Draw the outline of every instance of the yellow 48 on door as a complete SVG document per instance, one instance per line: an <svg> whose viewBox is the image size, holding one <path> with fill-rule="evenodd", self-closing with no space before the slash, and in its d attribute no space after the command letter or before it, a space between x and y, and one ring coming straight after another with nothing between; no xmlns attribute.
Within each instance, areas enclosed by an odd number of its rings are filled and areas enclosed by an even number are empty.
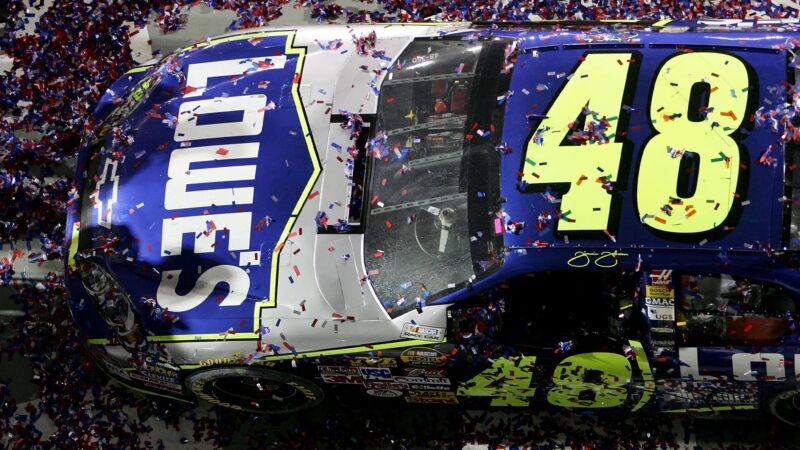
<svg viewBox="0 0 800 450"><path fill-rule="evenodd" d="M628 384L632 377L632 367L630 361L623 355L606 352L593 352L573 355L566 358L557 365L552 376L552 385L545 394L549 404L571 408L610 408L624 405L628 398ZM536 358L523 356L494 360L493 365L458 387L456 395L471 397L490 397L490 406L527 406L536 393L536 388L531 386ZM631 411L637 411L649 401L655 389L655 384L647 356L640 342L631 340L629 344L636 356L636 363L641 373L642 382L641 395Z"/></svg>
<svg viewBox="0 0 800 450"><path fill-rule="evenodd" d="M648 109L654 131L641 147L635 198L639 217L645 225L656 231L678 234L707 232L721 226L733 208L740 167L740 148L734 134L748 115L750 75L745 63L735 56L714 52L693 52L673 54L660 68L654 79ZM608 232L612 218L612 191L620 176L626 146L632 144L621 139L620 118L634 88L630 80L636 77L636 64L641 55L633 52L587 53L551 104L527 145L520 179L528 185L568 185L560 204L561 218L557 225L557 232ZM679 170L685 157L699 161L695 171L697 178L688 191L679 189ZM694 107L690 99L704 89L708 98L700 113L689 110ZM576 140L569 125L583 114L585 118L584 135Z"/></svg>

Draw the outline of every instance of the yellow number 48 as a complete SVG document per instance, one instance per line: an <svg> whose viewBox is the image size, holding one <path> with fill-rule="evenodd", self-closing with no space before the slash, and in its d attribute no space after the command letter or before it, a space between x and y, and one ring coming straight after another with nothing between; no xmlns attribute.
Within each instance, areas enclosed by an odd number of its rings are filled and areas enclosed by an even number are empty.
<svg viewBox="0 0 800 450"><path fill-rule="evenodd" d="M660 68L653 83L649 113L655 133L642 146L635 193L636 205L642 222L653 230L677 234L698 233L714 230L725 222L734 206L740 167L740 145L734 136L748 114L750 73L743 61L731 55L714 52L691 52L674 54ZM625 160L625 146L632 144L620 137L627 130L619 130L621 117L633 91L640 54L632 52L586 54L554 100L526 146L521 181L528 185L564 185L557 228L559 233L578 232L608 232L613 218L612 210L614 185L625 175L619 173ZM686 167L685 158L697 158L693 181L689 183L679 172ZM706 95L706 101L699 112L689 110L698 107L692 99L698 95Z"/></svg>

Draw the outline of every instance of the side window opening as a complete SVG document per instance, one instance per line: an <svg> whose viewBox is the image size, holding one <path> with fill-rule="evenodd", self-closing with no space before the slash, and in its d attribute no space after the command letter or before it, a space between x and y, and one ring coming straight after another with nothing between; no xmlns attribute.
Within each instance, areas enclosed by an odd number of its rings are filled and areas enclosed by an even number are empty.
<svg viewBox="0 0 800 450"><path fill-rule="evenodd" d="M573 271L535 273L507 281L510 288L506 296L507 308L501 333L504 341L513 343L528 351L537 351L545 354L576 353L587 351L619 351L628 339L643 340L647 325L637 308L633 308L640 274L632 272L623 273L612 271L583 272L578 275ZM566 342L572 347L568 352L560 347ZM580 283L575 283L576 277L580 277Z"/></svg>
<svg viewBox="0 0 800 450"><path fill-rule="evenodd" d="M706 346L711 345L778 345L790 335L790 319L797 313L797 303L792 294L780 286L725 274L684 274L679 277L677 293L679 302L678 325L681 340L684 345Z"/></svg>
<svg viewBox="0 0 800 450"><path fill-rule="evenodd" d="M349 193L347 201L348 205L348 223L351 225L362 225L362 218L363 204L365 192L365 182L367 175L367 164L366 145L368 140L371 124L370 122L365 121L361 123L362 131L359 133L355 143L355 157L353 161L353 166L351 174L351 189Z"/></svg>

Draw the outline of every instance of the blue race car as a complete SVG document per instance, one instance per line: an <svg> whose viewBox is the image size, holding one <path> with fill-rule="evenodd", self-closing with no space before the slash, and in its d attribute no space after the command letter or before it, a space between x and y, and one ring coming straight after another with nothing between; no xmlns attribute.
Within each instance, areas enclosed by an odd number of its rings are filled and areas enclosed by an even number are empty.
<svg viewBox="0 0 800 450"><path fill-rule="evenodd" d="M279 414L314 406L326 395L379 397L388 402L706 413L767 410L792 425L800 422L796 317L800 282L797 148L794 129L797 20L686 22L542 22L526 24L391 24L246 30L199 42L152 64L132 69L104 94L95 112L97 129L80 151L76 177L79 197L69 209L67 277L75 322L85 331L91 354L112 378L131 388L179 400L203 399L239 410Z"/></svg>

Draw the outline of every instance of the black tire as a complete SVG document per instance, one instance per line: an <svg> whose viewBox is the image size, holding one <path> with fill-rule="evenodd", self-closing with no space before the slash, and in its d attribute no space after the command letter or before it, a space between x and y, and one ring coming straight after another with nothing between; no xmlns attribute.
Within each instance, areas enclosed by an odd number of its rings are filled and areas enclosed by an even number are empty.
<svg viewBox="0 0 800 450"><path fill-rule="evenodd" d="M260 367L226 367L199 371L188 376L185 382L188 389L198 398L223 407L260 414L280 414L296 412L319 405L324 399L324 391L311 380L287 373Z"/></svg>
<svg viewBox="0 0 800 450"><path fill-rule="evenodd" d="M800 427L800 389L796 386L786 386L788 387L777 389L769 394L765 405L767 410L777 419L784 423L793 427Z"/></svg>

